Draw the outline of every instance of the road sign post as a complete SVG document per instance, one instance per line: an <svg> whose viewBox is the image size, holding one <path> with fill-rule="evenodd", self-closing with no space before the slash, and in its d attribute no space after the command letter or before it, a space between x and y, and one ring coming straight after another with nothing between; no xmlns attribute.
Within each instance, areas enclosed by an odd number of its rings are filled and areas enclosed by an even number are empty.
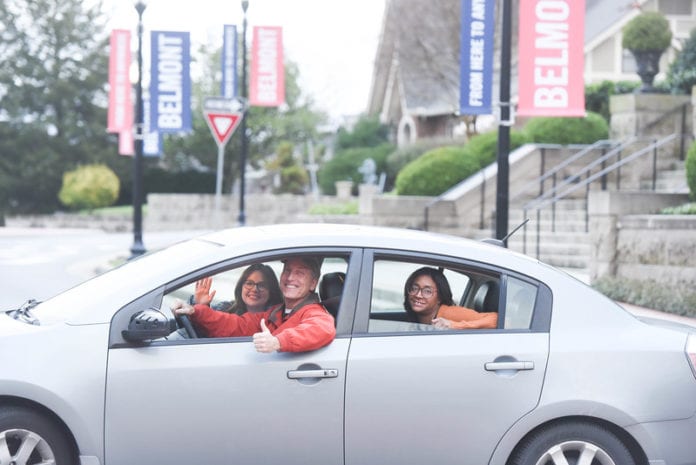
<svg viewBox="0 0 696 465"><path fill-rule="evenodd" d="M235 98L209 97L204 102L204 113L206 121L217 144L218 149L216 185L215 207L216 217L219 217L221 197L224 160L224 149L229 139L243 118L246 106L243 100Z"/></svg>

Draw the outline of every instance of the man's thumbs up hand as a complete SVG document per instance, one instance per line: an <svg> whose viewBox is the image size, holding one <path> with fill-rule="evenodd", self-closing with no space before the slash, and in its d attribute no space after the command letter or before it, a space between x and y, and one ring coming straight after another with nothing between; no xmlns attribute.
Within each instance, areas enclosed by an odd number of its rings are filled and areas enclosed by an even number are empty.
<svg viewBox="0 0 696 465"><path fill-rule="evenodd" d="M267 327L264 319L262 319L260 323L261 331L253 335L253 342L255 347L258 352L265 353L271 353L280 350L280 344L278 339L272 335Z"/></svg>

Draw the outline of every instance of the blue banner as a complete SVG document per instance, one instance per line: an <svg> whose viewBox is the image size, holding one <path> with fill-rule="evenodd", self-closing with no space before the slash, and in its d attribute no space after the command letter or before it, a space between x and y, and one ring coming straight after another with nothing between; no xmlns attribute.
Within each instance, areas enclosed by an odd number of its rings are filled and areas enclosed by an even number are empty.
<svg viewBox="0 0 696 465"><path fill-rule="evenodd" d="M191 130L191 110L190 47L190 39L189 32L151 31L150 103L150 129L164 133L177 133Z"/></svg>
<svg viewBox="0 0 696 465"><path fill-rule="evenodd" d="M223 37L222 60L222 72L221 95L226 98L234 98L237 94L237 34L235 25L224 25Z"/></svg>
<svg viewBox="0 0 696 465"><path fill-rule="evenodd" d="M495 0L462 0L461 6L460 88L460 114L464 115L479 114L491 114L492 79L493 69L494 35L495 20L494 15Z"/></svg>
<svg viewBox="0 0 696 465"><path fill-rule="evenodd" d="M150 129L150 112L151 108L150 103L149 92L145 91L143 93L143 127L142 131L143 143L143 155L151 157L160 157L163 152L163 135L158 131L154 131Z"/></svg>

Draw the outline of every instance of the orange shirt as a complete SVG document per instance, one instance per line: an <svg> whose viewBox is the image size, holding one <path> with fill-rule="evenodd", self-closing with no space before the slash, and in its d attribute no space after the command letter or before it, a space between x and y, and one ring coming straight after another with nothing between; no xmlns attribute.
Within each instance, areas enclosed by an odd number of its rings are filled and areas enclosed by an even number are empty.
<svg viewBox="0 0 696 465"><path fill-rule="evenodd" d="M451 321L451 329L477 329L490 328L495 329L497 326L498 314L495 312L479 312L465 307L455 306L441 305L436 315L437 318L444 318Z"/></svg>

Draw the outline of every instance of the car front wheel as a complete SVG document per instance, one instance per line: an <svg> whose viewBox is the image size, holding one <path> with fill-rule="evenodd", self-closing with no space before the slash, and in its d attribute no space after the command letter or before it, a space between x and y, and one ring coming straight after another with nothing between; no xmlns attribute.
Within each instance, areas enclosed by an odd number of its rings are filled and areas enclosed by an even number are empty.
<svg viewBox="0 0 696 465"><path fill-rule="evenodd" d="M72 465L75 461L71 446L65 435L56 425L43 416L32 410L26 408L13 406L7 407L1 406L0 411L0 464L31 465L49 463L57 465Z"/></svg>
<svg viewBox="0 0 696 465"><path fill-rule="evenodd" d="M511 465L573 465L577 464L592 465L635 465L635 461L627 447L613 433L603 426L588 422L569 422L544 428L530 435L519 448L510 462Z"/></svg>

